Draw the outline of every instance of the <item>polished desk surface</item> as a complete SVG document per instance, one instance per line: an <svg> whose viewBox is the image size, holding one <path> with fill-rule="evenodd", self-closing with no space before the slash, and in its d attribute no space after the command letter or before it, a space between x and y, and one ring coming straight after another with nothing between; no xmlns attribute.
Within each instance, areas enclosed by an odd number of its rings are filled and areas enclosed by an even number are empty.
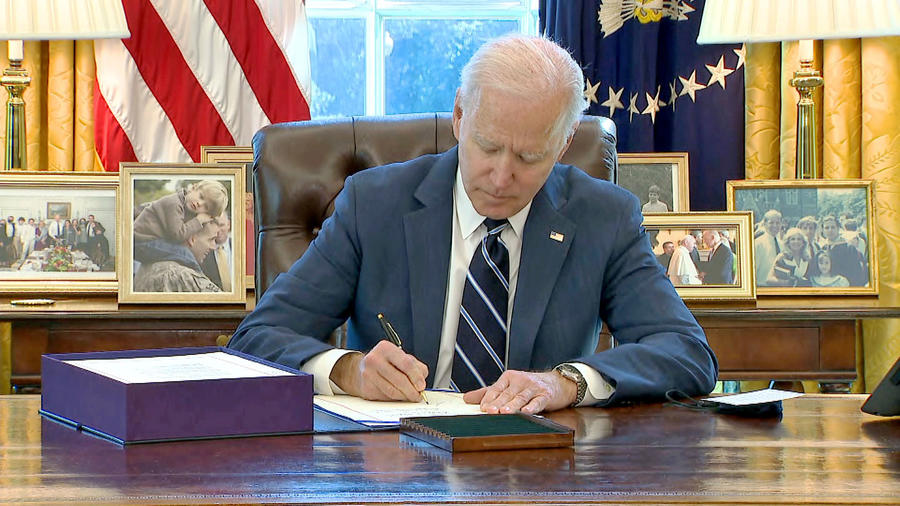
<svg viewBox="0 0 900 506"><path fill-rule="evenodd" d="M746 419L653 404L600 409L584 408L553 413L552 419L576 428L575 448L481 452L449 454L392 432L266 437L163 443L122 447L74 431L38 416L39 396L0 396L0 502L215 503L575 503L608 502L693 503L712 502L769 503L888 503L900 501L900 418L882 419L859 412L864 395L812 395L785 401L783 420Z"/></svg>

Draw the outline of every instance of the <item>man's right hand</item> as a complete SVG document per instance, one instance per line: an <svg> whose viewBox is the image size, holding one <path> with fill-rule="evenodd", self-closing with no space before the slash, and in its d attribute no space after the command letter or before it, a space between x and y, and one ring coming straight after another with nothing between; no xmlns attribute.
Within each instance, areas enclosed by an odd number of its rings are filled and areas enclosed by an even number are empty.
<svg viewBox="0 0 900 506"><path fill-rule="evenodd" d="M421 400L421 392L425 389L428 367L413 356L404 352L401 348L387 341L380 341L372 350L365 354L357 353L348 353L339 359L331 372L330 379L348 394L370 400L388 400L417 401Z"/></svg>

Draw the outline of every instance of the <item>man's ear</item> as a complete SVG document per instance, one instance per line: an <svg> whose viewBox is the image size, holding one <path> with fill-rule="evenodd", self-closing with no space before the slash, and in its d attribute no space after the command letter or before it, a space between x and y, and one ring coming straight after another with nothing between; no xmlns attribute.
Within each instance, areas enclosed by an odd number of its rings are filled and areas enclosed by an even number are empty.
<svg viewBox="0 0 900 506"><path fill-rule="evenodd" d="M571 130L566 140L565 144L561 150L557 159L557 162L561 161L562 157L564 156L571 144L573 140L578 127L581 121L576 121Z"/></svg>
<svg viewBox="0 0 900 506"><path fill-rule="evenodd" d="M459 88L458 88L455 96L452 117L452 121L453 135L459 142L460 138L460 134L459 134L462 117L463 112L461 104L461 92Z"/></svg>

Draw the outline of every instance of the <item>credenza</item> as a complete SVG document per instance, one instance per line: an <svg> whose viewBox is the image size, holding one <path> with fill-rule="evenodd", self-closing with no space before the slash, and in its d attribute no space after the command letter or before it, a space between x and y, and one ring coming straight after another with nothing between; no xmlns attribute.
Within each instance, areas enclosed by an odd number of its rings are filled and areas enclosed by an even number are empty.
<svg viewBox="0 0 900 506"><path fill-rule="evenodd" d="M760 299L750 305L690 302L689 306L705 330L720 363L720 380L818 380L827 391L847 391L856 377L855 334L859 320L874 318L900 318L900 306L895 297L884 295L878 298L834 299ZM40 355L51 353L214 345L219 336L231 334L250 309L252 302L243 307L201 306L121 306L110 298L60 300L50 307L29 307L11 306L8 299L0 300L0 392L38 392L40 384Z"/></svg>

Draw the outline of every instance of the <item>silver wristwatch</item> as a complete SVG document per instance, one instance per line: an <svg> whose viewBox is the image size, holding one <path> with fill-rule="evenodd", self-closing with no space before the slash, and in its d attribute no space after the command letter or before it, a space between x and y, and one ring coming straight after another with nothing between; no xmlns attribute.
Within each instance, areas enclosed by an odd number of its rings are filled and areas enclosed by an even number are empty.
<svg viewBox="0 0 900 506"><path fill-rule="evenodd" d="M576 367L570 364L560 364L553 369L555 371L566 379L575 382L577 387L576 400L569 406L573 407L576 406L582 402L585 396L587 388L587 383L582 374Z"/></svg>

